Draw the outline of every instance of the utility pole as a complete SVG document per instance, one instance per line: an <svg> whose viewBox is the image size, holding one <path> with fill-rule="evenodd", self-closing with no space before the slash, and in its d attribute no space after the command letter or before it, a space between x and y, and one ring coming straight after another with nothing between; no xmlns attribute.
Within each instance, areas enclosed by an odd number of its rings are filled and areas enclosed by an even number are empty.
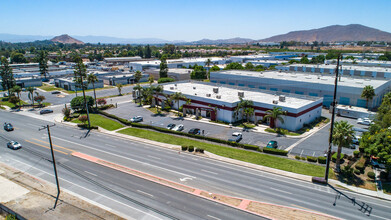
<svg viewBox="0 0 391 220"><path fill-rule="evenodd" d="M334 93L333 100L331 104L332 108L331 129L330 128L329 142L329 146L327 155L326 168L325 174L325 178L324 178L327 184L328 180L329 170L331 157L332 141L333 131L334 127L335 113L335 108L337 103L336 99L337 89L338 78L339 72L339 65L340 59L342 55L340 53L338 56L337 62L337 66L335 72L335 78Z"/></svg>
<svg viewBox="0 0 391 220"><path fill-rule="evenodd" d="M50 132L50 127L52 127L56 125L54 124L52 125L48 125L38 129L40 131L46 129L47 129L48 135L50 146L51 151L52 159L54 170L56 180L57 190L57 195L55 203L53 209L55 209L59 198L60 192L60 188L58 178L57 172L55 159L54 154L52 143Z"/></svg>

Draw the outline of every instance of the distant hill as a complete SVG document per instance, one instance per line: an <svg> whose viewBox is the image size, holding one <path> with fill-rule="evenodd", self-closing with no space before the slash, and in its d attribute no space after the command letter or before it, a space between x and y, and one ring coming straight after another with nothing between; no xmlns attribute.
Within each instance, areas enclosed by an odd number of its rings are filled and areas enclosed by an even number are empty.
<svg viewBox="0 0 391 220"><path fill-rule="evenodd" d="M391 41L391 33L386 32L358 24L352 24L348 25L334 25L316 29L297 31L290 32L286 34L278 35L268 38L259 41L266 42L278 42L287 41L310 42L317 41L330 42L353 41Z"/></svg>
<svg viewBox="0 0 391 220"><path fill-rule="evenodd" d="M50 41L55 42L57 42L67 44L75 44L73 43L79 44L83 44L85 43L81 41L69 36L70 35L64 34L63 35L57 36L51 39Z"/></svg>
<svg viewBox="0 0 391 220"><path fill-rule="evenodd" d="M236 37L238 38L222 39L213 40L209 39L203 39L198 41L194 41L190 43L197 44L243 44L255 41L252 39L246 38L242 38Z"/></svg>

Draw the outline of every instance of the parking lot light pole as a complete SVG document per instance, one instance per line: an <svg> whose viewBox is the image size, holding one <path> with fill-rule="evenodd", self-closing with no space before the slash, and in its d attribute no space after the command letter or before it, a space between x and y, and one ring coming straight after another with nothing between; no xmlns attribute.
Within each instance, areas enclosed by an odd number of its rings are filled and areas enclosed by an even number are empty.
<svg viewBox="0 0 391 220"><path fill-rule="evenodd" d="M338 56L337 62L337 66L335 72L335 80L334 91L333 100L331 104L332 108L331 126L329 138L329 146L327 155L326 166L325 176L324 178L327 184L328 180L329 170L331 157L332 143L332 139L334 126L335 114L335 108L337 103L336 101L337 87L339 71L339 65L340 59L342 55L340 53Z"/></svg>

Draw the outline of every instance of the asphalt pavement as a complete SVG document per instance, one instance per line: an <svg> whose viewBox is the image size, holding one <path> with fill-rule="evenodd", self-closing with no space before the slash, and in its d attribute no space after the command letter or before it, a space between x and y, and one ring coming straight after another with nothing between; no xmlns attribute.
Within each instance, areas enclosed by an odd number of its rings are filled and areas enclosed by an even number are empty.
<svg viewBox="0 0 391 220"><path fill-rule="evenodd" d="M93 131L88 134L84 131L62 125L58 125L52 128L52 137L56 150L70 153L67 149L84 153L176 182L209 191L253 200L262 201L320 212L346 219L388 219L391 206L390 202L372 198L345 191L341 191L351 198L355 198L358 203L363 202L372 208L371 212L369 217L344 197L339 198L334 206L336 192L331 188L280 176L188 154L184 154L150 145L119 138ZM47 122L23 116L18 113L11 113L0 111L0 118L7 118L7 121L12 121L17 129L10 133L0 132L2 136L16 139L28 147L41 151L49 151L37 144L43 143L37 140L47 141L47 137L44 132L38 132L38 127ZM56 151L60 162L70 166L85 174L92 173L90 176L102 177L101 181L105 184L111 186L122 193L136 186L127 187L128 181L123 181L123 174L110 171L98 166L85 165L80 161ZM247 216L243 217L240 213L224 216L218 211L201 211L195 207L196 213L209 213L201 217L188 209L193 209L193 203L189 203L186 195L178 194L177 196L187 199L175 201L171 198L161 197L162 201L170 201L170 204L180 204L178 209L177 205L172 209L181 211L194 218L199 217L213 219L207 215L228 220L231 215L238 219L248 219ZM7 149L0 149L7 152L7 156L1 158L10 160L14 157L20 161L34 167L42 161L23 151L11 151ZM152 207L162 207L158 209L172 214L177 212L169 209L170 205L161 202L156 206L156 200L161 201L155 198L147 204ZM148 191L148 187L156 188L143 182L139 184L149 186L136 189L154 196L161 195L157 191ZM105 200L104 205L113 205L113 210L123 210L112 202L108 204ZM95 195L91 198L99 204L100 196ZM129 192L128 196L134 199L140 199ZM129 206L129 201L118 200ZM68 178L70 182L77 178L73 176ZM224 210L209 204L204 205ZM36 143L29 145L26 140ZM108 176L104 176L104 172L109 172ZM48 165L47 173L51 172ZM70 186L71 190L78 187ZM6 143L2 139L0 144ZM140 201L148 201L144 198ZM46 175L40 173L41 177ZM90 166L92 170L88 170Z"/></svg>

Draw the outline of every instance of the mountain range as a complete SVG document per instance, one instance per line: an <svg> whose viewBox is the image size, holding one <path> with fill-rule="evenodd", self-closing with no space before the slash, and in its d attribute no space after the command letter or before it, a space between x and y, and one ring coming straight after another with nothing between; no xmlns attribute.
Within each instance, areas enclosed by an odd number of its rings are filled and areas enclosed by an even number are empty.
<svg viewBox="0 0 391 220"><path fill-rule="evenodd" d="M172 41L156 38L122 38L106 36L74 36L62 37L64 42L68 37L69 43L90 43L97 44L95 43L110 44L167 44L207 44L211 45L216 44L242 44L260 42L275 42L290 41L311 42L315 41L322 42L359 41L386 41L391 42L391 33L386 32L373 28L357 24L351 24L349 25L334 25L316 29L296 31L293 31L286 34L282 34L259 40L255 40L247 38L240 38L220 39L214 40L208 39L204 39L197 41L188 42L184 41ZM2 34L0 33L0 41L11 42L9 43L26 42L51 39L55 38L55 36L28 35Z"/></svg>

